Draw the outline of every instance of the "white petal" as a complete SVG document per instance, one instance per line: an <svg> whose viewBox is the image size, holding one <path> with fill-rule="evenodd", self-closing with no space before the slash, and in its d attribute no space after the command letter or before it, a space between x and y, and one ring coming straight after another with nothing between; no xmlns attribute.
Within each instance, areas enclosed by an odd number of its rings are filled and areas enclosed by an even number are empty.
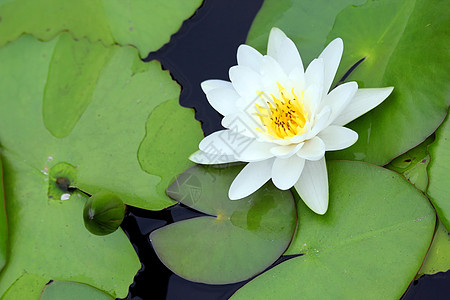
<svg viewBox="0 0 450 300"><path fill-rule="evenodd" d="M238 65L247 67L252 69L257 72L259 72L260 64L260 60L262 59L263 55L255 49L253 47L243 44L238 47L237 54L237 59Z"/></svg>
<svg viewBox="0 0 450 300"><path fill-rule="evenodd" d="M201 85L201 87L204 93L206 94L210 91L217 88L233 88L231 82L226 81L222 80L214 79L210 79L212 80L207 80L202 82Z"/></svg>
<svg viewBox="0 0 450 300"><path fill-rule="evenodd" d="M267 101L272 101L272 97L269 95L263 93L259 95L256 91L255 93L246 97L242 97L238 100L236 104L237 110L256 116L255 113L259 111L258 110L256 104L265 107L267 106ZM258 92L260 91L259 89ZM259 116L258 119L259 121Z"/></svg>
<svg viewBox="0 0 450 300"><path fill-rule="evenodd" d="M307 121L305 125L305 127L307 131L304 133L300 135L295 136L287 140L290 141L290 144L296 144L301 143L305 141L314 137L317 133L316 133L312 130L311 129L312 126L310 122Z"/></svg>
<svg viewBox="0 0 450 300"><path fill-rule="evenodd" d="M248 196L257 190L269 180L271 176L271 171L274 159L269 159L264 161L248 163L241 171L234 180L230 187L229 192L229 198L232 200L237 200Z"/></svg>
<svg viewBox="0 0 450 300"><path fill-rule="evenodd" d="M303 141L302 143L289 145L277 146L274 147L270 150L273 155L280 158L288 158L295 154L304 144Z"/></svg>
<svg viewBox="0 0 450 300"><path fill-rule="evenodd" d="M272 28L269 37L268 45L267 54L272 57L278 62L287 75L292 71L294 67L299 67L303 72L303 66L301 58L296 46L293 41L286 36L280 29L276 28Z"/></svg>
<svg viewBox="0 0 450 300"><path fill-rule="evenodd" d="M393 90L393 87L389 87L385 88L374 88L358 89L358 90L350 103L342 112L331 124L338 125L344 125L355 119L365 113L377 106L385 100L390 94Z"/></svg>
<svg viewBox="0 0 450 300"><path fill-rule="evenodd" d="M306 70L305 73L305 82L307 87L314 84L319 86L323 88L324 72L324 64L323 60L320 58L318 59L314 59L310 64Z"/></svg>
<svg viewBox="0 0 450 300"><path fill-rule="evenodd" d="M342 56L343 50L343 42L341 38L336 38L324 49L319 57L323 59L324 65L324 75L323 90L323 94L326 95L330 88L334 78L340 62Z"/></svg>
<svg viewBox="0 0 450 300"><path fill-rule="evenodd" d="M275 146L273 143L264 142L260 142L255 140L251 140L253 141L247 145L240 147L240 152L236 156L239 161L250 162L265 160L274 157L270 150Z"/></svg>
<svg viewBox="0 0 450 300"><path fill-rule="evenodd" d="M299 195L308 207L316 213L323 215L327 211L329 198L329 194L327 172L325 158L318 161L306 161L303 171L298 181L294 186Z"/></svg>
<svg viewBox="0 0 450 300"><path fill-rule="evenodd" d="M296 67L288 74L289 79L293 82L294 87L298 90L301 91L305 90L305 79L304 70Z"/></svg>
<svg viewBox="0 0 450 300"><path fill-rule="evenodd" d="M356 82L349 82L342 84L337 87L331 91L328 95L326 95L322 103L323 106L328 105L331 107L331 114L329 119L329 123L332 123L342 112L349 104L355 95L358 89L358 86Z"/></svg>
<svg viewBox="0 0 450 300"><path fill-rule="evenodd" d="M329 118L331 114L331 109L329 106L325 106L316 116L315 122L311 130L312 131L306 132L306 139L309 139L315 136L321 131L328 126L329 122Z"/></svg>
<svg viewBox="0 0 450 300"><path fill-rule="evenodd" d="M344 149L351 146L356 142L358 138L358 134L354 131L348 128L333 125L328 127L321 131L318 135L323 141L325 144L325 151L331 151Z"/></svg>
<svg viewBox="0 0 450 300"><path fill-rule="evenodd" d="M207 153L200 150L192 154L189 158L192 161L199 164L203 164L207 165L214 164L219 164L235 162L240 161L237 159L232 155L217 155L213 153Z"/></svg>
<svg viewBox="0 0 450 300"><path fill-rule="evenodd" d="M249 111L240 111L235 113L229 114L224 116L221 123L225 128L228 128L236 133L252 138L256 138L262 135L262 133L256 129L263 127L260 121L255 114Z"/></svg>
<svg viewBox="0 0 450 300"><path fill-rule="evenodd" d="M261 81L264 87L264 91L271 100L270 94L278 96L278 89L277 82L283 85L288 81L287 75L277 61L273 57L269 56L264 56L261 62L260 75L261 73ZM283 86L287 89L291 89L289 86Z"/></svg>
<svg viewBox="0 0 450 300"><path fill-rule="evenodd" d="M286 159L280 158L276 158L272 170L272 181L276 187L282 190L286 190L291 188L298 180L303 170L305 164L305 160L294 155L294 156Z"/></svg>
<svg viewBox="0 0 450 300"><path fill-rule="evenodd" d="M281 146L286 146L294 144L297 144L303 141L303 140L298 141L294 141L295 138L299 136L295 136L291 138L278 139L274 139L270 142L272 142Z"/></svg>
<svg viewBox="0 0 450 300"><path fill-rule="evenodd" d="M240 153L242 147L251 143L254 139L238 134L230 130L226 129L226 130L217 131L209 135L202 140L199 145L200 150L209 154L218 155L232 155L237 156L238 153Z"/></svg>
<svg viewBox="0 0 450 300"><path fill-rule="evenodd" d="M243 66L232 66L229 71L229 76L234 88L237 92L237 93L243 97L255 97L258 95L257 92L262 90L262 86L261 79L259 74L253 70L247 67Z"/></svg>
<svg viewBox="0 0 450 300"><path fill-rule="evenodd" d="M304 96L304 100L307 105L305 106L310 109L310 114L313 115L316 113L318 107L319 108L322 104L322 86L318 84L310 84L305 91Z"/></svg>
<svg viewBox="0 0 450 300"><path fill-rule="evenodd" d="M309 160L315 161L320 159L324 157L325 153L325 145L323 141L318 137L313 137L312 139L305 141L304 145L303 146L296 154L300 157Z"/></svg>
<svg viewBox="0 0 450 300"><path fill-rule="evenodd" d="M208 101L214 109L224 116L232 113L236 111L236 103L240 97L232 87L224 87L220 88L216 88L208 91L206 94Z"/></svg>

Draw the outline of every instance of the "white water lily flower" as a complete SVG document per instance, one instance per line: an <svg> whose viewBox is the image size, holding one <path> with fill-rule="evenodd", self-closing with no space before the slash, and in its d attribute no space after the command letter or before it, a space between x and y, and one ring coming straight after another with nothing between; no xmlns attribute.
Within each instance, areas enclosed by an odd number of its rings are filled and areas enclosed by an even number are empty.
<svg viewBox="0 0 450 300"><path fill-rule="evenodd" d="M201 86L213 108L223 115L222 125L227 129L215 132L203 139L199 145L200 150L189 157L194 162L204 164L216 164L240 161L248 163L233 181L229 190L229 198L233 200L244 198L257 190L271 178L277 188L284 190L294 187L307 206L318 214L323 214L327 211L329 194L327 173L324 155L326 151L345 149L355 143L358 137L357 133L343 126L381 103L392 91L393 87L359 89L356 82L344 83L329 92L343 52L343 41L339 38L332 41L323 51L318 58L313 60L305 71L298 51L294 43L279 28L273 28L270 32L267 55L263 55L249 45L241 45L237 52L237 65L229 69L230 82L219 80L206 80Z"/></svg>

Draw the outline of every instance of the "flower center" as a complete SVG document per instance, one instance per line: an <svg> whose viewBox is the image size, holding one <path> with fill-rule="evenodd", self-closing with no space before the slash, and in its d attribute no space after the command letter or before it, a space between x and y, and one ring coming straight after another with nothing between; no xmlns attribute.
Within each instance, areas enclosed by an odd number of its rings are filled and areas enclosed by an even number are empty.
<svg viewBox="0 0 450 300"><path fill-rule="evenodd" d="M282 139L302 134L306 132L305 124L308 119L308 114L304 107L304 103L294 94L294 90L293 88L290 94L281 84L277 82L279 93L279 99L272 94L273 104L267 100L268 107L265 108L257 104L255 104L258 110L256 114L260 119L265 129L264 131L258 127L257 130L265 132L278 139ZM262 99L263 92L258 92L258 93ZM304 93L302 91L302 99Z"/></svg>

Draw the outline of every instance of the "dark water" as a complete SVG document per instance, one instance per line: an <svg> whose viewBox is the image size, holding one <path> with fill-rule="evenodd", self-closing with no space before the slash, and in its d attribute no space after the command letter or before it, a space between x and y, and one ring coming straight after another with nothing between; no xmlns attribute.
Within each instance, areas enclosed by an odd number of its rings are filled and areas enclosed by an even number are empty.
<svg viewBox="0 0 450 300"><path fill-rule="evenodd" d="M204 4L199 9L192 18L186 21L178 33L173 36L170 42L158 51L150 54L145 61L156 59L161 62L164 69L170 70L172 76L182 87L180 102L182 106L195 108L197 120L202 121L202 127L206 135L222 128L220 124L221 117L207 102L206 98L200 88L200 83L207 79L221 79L228 80L228 69L236 63L236 51L238 46L245 42L251 23L262 4L263 0L205 0ZM185 207L177 205L162 211L154 212L130 207L122 227L129 237L137 252L143 266L135 278L135 282L130 287L130 293L126 299L130 299L207 300L226 299L247 282L225 285L211 285L195 283L185 280L174 274L161 263L153 250L148 238L151 231L173 222L197 216L201 214ZM450 299L450 271L430 276L425 276L413 282L402 299Z"/></svg>

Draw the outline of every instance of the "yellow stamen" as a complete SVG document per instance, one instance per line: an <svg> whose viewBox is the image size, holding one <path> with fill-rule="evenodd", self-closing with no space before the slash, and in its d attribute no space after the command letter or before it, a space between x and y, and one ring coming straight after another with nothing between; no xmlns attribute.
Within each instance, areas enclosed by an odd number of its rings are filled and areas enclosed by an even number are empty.
<svg viewBox="0 0 450 300"><path fill-rule="evenodd" d="M292 88L292 90L290 94L281 84L277 82L279 93L279 97L272 96L273 103L267 101L268 106L266 108L256 104L257 110L256 114L260 119L265 129L259 128L256 129L262 132L266 132L275 138L282 139L302 134L306 132L305 125L308 119L308 114L304 107L304 104L302 100L304 95L304 90L302 93L302 99L299 99ZM263 92L257 91L258 95L263 99Z"/></svg>

